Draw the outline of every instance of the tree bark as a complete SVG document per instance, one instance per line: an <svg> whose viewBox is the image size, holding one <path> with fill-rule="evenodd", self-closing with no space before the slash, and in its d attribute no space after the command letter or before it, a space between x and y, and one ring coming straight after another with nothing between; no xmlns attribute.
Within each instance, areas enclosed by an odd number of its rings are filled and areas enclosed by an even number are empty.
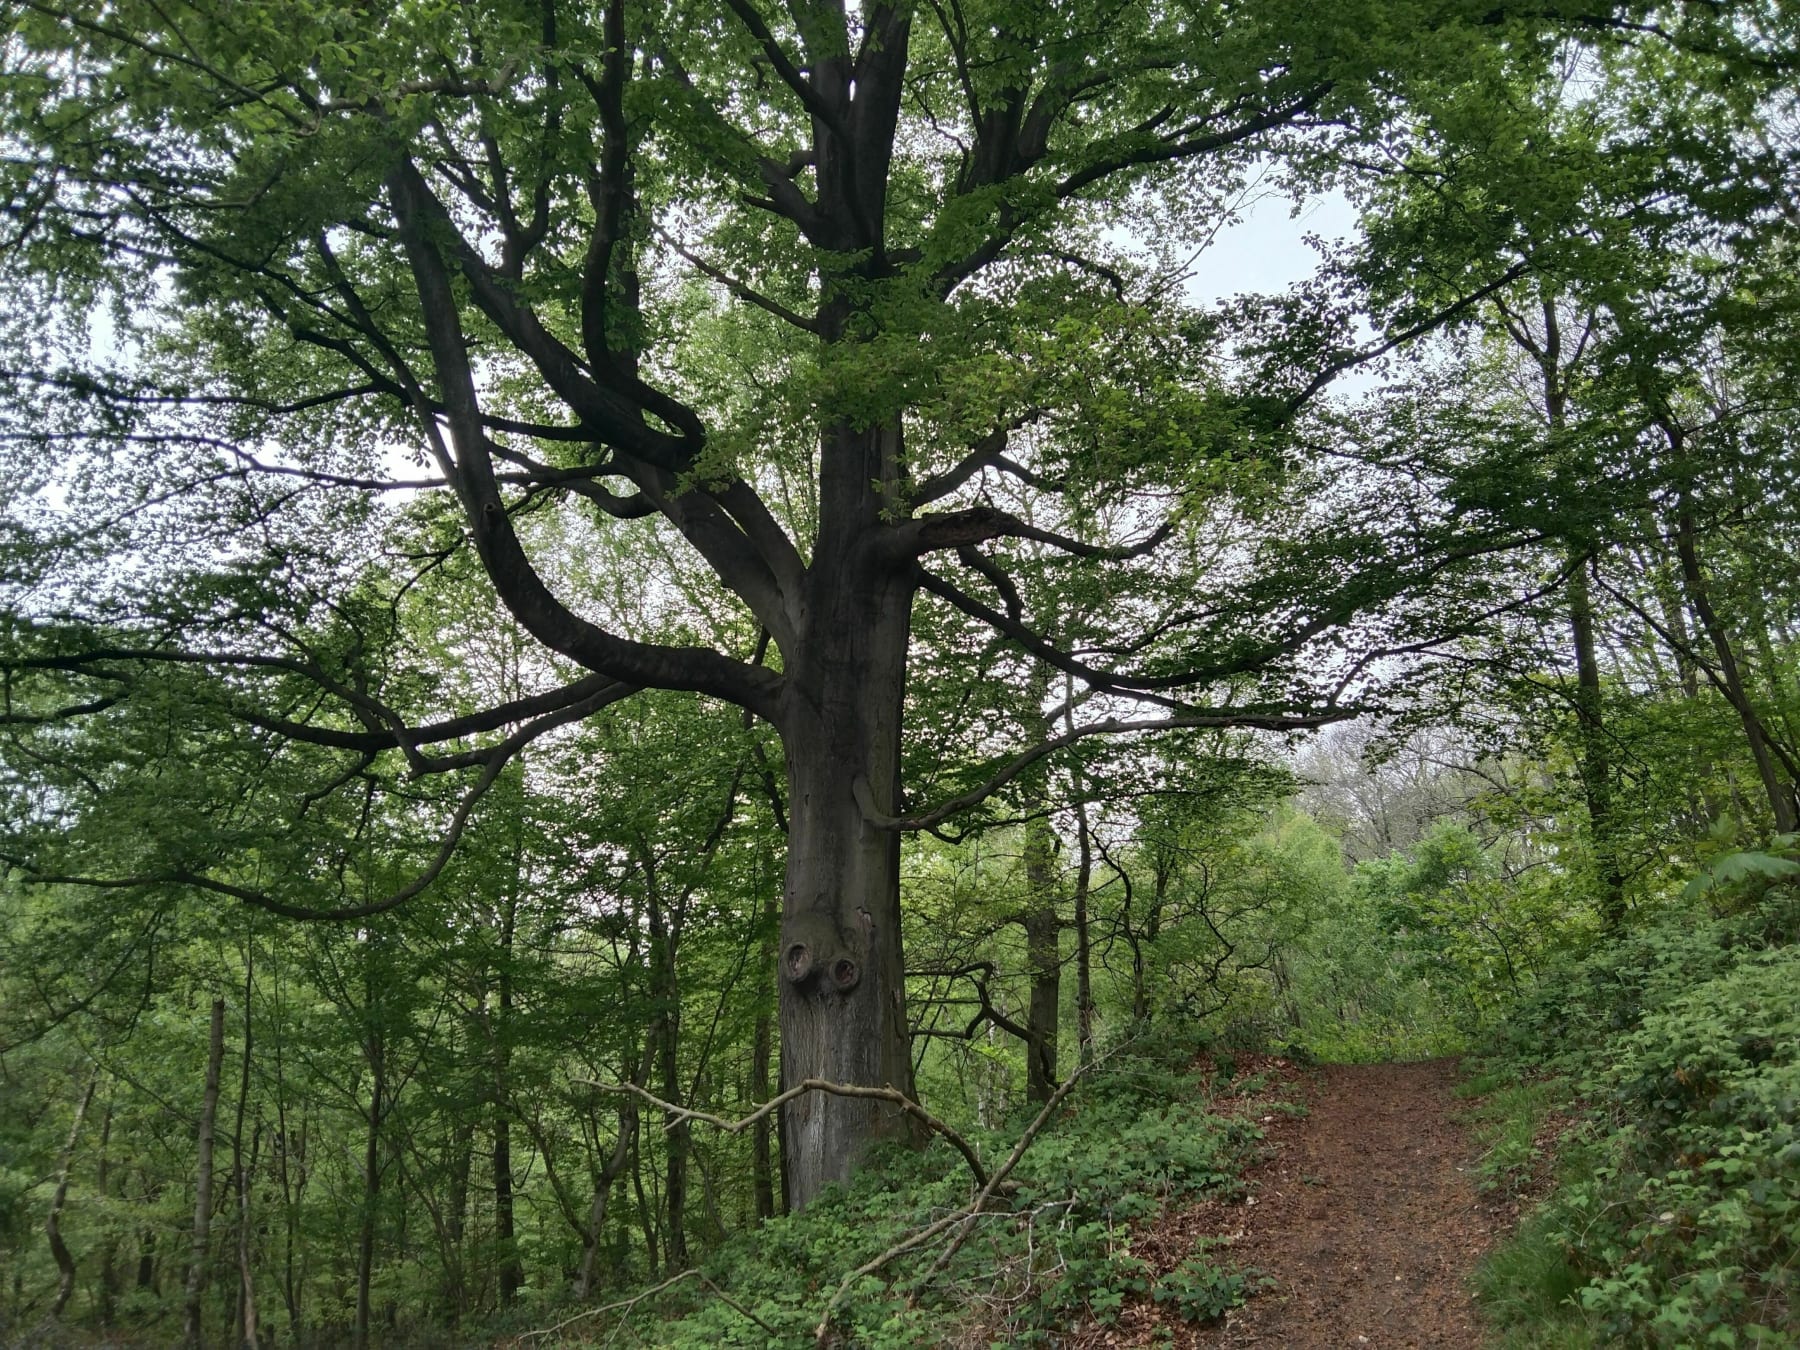
<svg viewBox="0 0 1800 1350"><path fill-rule="evenodd" d="M824 494L863 503L860 513L845 503L824 518L847 528L822 528L809 576L807 631L784 690L781 729L786 749L790 826L779 962L782 1085L784 1090L810 1077L914 1092L904 1000L899 897L899 835L871 824L858 799L867 800L879 814L897 814L900 801L900 730L915 579L911 556L882 558L877 541L881 500L868 486L897 474L899 428L895 425L858 433L842 427L825 439ZM883 1137L917 1137L907 1115L887 1103L815 1092L800 1096L783 1109L783 1142L789 1205L801 1210L828 1185L848 1180L870 1142Z"/></svg>
<svg viewBox="0 0 1800 1350"><path fill-rule="evenodd" d="M381 1131L385 1109L385 1047L380 1029L372 1024L367 1033L364 1054L371 1071L371 1091L363 1162L364 1182L358 1237L356 1275L356 1304L352 1343L355 1350L367 1350L370 1336L372 1279L376 1225L382 1175L380 1152ZM372 1018L375 1014L374 983L371 972L364 1012Z"/></svg>
<svg viewBox="0 0 1800 1350"><path fill-rule="evenodd" d="M1077 972L1077 1021L1079 1061L1083 1066L1093 1063L1095 1008L1092 986L1092 950L1089 910L1093 865L1092 840L1086 806L1078 787L1076 804L1078 861L1074 900Z"/></svg>
<svg viewBox="0 0 1800 1350"><path fill-rule="evenodd" d="M1590 558L1573 558L1567 585L1567 604L1577 672L1576 710L1581 748L1581 774L1599 883L1601 923L1607 932L1616 932L1624 920L1624 878L1618 855L1617 829L1613 805L1610 757L1604 722L1604 702L1594 636L1593 612L1587 574Z"/></svg>
<svg viewBox="0 0 1800 1350"><path fill-rule="evenodd" d="M515 1215L510 1128L510 1080L513 1001L513 951L516 922L518 869L515 861L513 880L504 901L500 925L500 967L497 973L497 999L493 1030L494 1048L493 1073L492 1176L495 1198L495 1226L500 1265L497 1278L500 1306L511 1308L525 1279L516 1244Z"/></svg>
<svg viewBox="0 0 1800 1350"><path fill-rule="evenodd" d="M244 1161L243 1136L252 1061L252 1006L254 955L253 950L247 954L240 1085L233 1136L233 1169L238 1201L238 1233L237 1252L240 1290L239 1325L241 1350L258 1350L258 1333L251 1245L251 1206L249 1180L254 1164L247 1168Z"/></svg>
<svg viewBox="0 0 1800 1350"><path fill-rule="evenodd" d="M1030 985L1027 1012L1027 1098L1035 1103L1047 1102L1056 1089L1061 982L1060 936L1062 927L1056 905L1056 878L1053 863L1053 833L1047 818L1030 821L1025 828L1024 867L1029 895L1022 922L1025 932Z"/></svg>
<svg viewBox="0 0 1800 1350"><path fill-rule="evenodd" d="M680 991L677 963L679 934L658 890L659 876L647 848L641 858L645 879L650 938L651 995L657 1011L652 1038L656 1047L660 1090L664 1100L678 1106L682 1103L679 1064L681 1020ZM688 1265L686 1234L687 1167L691 1136L686 1119L673 1112L666 1114L664 1134L664 1206L667 1220L663 1246L668 1270L674 1272Z"/></svg>
<svg viewBox="0 0 1800 1350"><path fill-rule="evenodd" d="M59 1272L57 1292L50 1310L50 1319L59 1320L73 1292L77 1272L73 1257L61 1233L60 1223L68 1191L73 1160L83 1124L98 1083L100 1071L97 1065L90 1074L87 1084L77 1104L59 1163L56 1182L44 1227L52 1255Z"/></svg>
<svg viewBox="0 0 1800 1350"><path fill-rule="evenodd" d="M1737 712L1773 814L1777 833L1792 833L1800 827L1792 784L1783 778L1764 727L1746 691L1728 633L1712 605L1705 574L1698 556L1695 519L1685 499L1677 516L1677 550L1687 595L1718 659L1720 684L1727 700Z"/></svg>
<svg viewBox="0 0 1800 1350"><path fill-rule="evenodd" d="M110 1231L102 1243L98 1314L101 1325L109 1328L115 1320L121 1284L118 1262L119 1243L116 1231ZM110 1179L110 1141L113 1118L113 1111L110 1096L103 1116L99 1159L96 1178L96 1191L103 1200L107 1197Z"/></svg>
<svg viewBox="0 0 1800 1350"><path fill-rule="evenodd" d="M212 1207L214 1136L223 1056L225 1000L213 1000L211 1009L208 1056L202 1106L197 1135L197 1180L194 1218L185 1286L184 1343L191 1350L198 1350L202 1343L202 1294L205 1287Z"/></svg>

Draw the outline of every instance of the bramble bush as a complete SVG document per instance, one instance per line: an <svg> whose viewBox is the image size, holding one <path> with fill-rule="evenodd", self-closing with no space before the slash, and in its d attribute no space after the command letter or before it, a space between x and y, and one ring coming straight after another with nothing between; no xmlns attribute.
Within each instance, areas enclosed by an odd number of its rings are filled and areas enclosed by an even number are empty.
<svg viewBox="0 0 1800 1350"><path fill-rule="evenodd" d="M1564 1183L1516 1240L1560 1250L1560 1269L1548 1269L1544 1280L1569 1286L1581 1320L1597 1340L1654 1346L1792 1345L1800 1335L1795 1268L1800 1246L1800 948L1793 945L1797 904L1788 888L1769 888L1740 913L1708 921L1680 915L1621 939L1523 1003L1502 1038L1501 1056L1512 1063L1557 1071L1589 1112ZM1519 1266L1518 1250L1495 1258Z"/></svg>

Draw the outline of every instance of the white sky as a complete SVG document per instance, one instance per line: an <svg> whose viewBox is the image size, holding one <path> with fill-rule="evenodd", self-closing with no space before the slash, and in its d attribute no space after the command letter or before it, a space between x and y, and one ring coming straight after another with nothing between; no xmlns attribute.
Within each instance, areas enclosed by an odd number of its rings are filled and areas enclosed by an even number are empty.
<svg viewBox="0 0 1800 1350"><path fill-rule="evenodd" d="M1353 237L1357 231L1355 211L1348 200L1335 192L1306 201L1295 214L1295 204L1285 196L1264 196L1245 209L1243 220L1222 230L1195 264L1188 292L1197 303L1208 304L1240 294L1277 292L1312 274L1318 264L1318 254L1305 243L1305 235L1320 235L1330 242Z"/></svg>

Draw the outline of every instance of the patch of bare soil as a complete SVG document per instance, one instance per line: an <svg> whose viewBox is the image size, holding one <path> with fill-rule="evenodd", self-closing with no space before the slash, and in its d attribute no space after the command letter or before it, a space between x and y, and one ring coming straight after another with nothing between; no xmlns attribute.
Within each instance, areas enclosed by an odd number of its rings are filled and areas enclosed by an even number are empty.
<svg viewBox="0 0 1800 1350"><path fill-rule="evenodd" d="M1305 1075L1301 1083L1310 1110L1305 1117L1263 1116L1273 1157L1252 1172L1242 1197L1192 1207L1137 1235L1132 1249L1163 1270L1181 1260L1202 1236L1223 1242L1209 1254L1223 1266L1253 1269L1274 1283L1209 1327L1176 1322L1168 1309L1145 1301L1129 1306L1113 1328L1087 1328L1070 1339L1078 1346L1312 1347L1435 1348L1479 1347L1483 1340L1467 1277L1492 1237L1496 1219L1477 1198L1470 1145L1457 1125L1454 1062L1322 1067Z"/></svg>

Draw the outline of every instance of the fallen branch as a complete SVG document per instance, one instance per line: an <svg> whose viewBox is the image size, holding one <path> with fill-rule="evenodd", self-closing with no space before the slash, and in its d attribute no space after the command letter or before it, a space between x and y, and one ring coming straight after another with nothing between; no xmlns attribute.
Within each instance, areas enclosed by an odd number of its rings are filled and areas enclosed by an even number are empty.
<svg viewBox="0 0 1800 1350"><path fill-rule="evenodd" d="M638 1304L653 1297L686 1280L696 1280L723 1303L758 1326L772 1337L778 1337L779 1333L765 1321L733 1299L697 1269L687 1269L648 1289L643 1290L629 1298L579 1312L552 1326L522 1333L518 1339L520 1344L539 1338L551 1337L575 1323L615 1311L622 1311L621 1326Z"/></svg>
<svg viewBox="0 0 1800 1350"><path fill-rule="evenodd" d="M575 1081L602 1091L634 1095L666 1113L665 1131L683 1122L700 1122L734 1135L744 1131L788 1102L815 1091L841 1096L891 1102L951 1143L964 1157L978 1186L990 1186L989 1178L974 1149L957 1131L930 1113L918 1103L890 1086L877 1087L839 1083L816 1078L809 1078L758 1106L747 1116L734 1120L667 1102L637 1084L581 1079Z"/></svg>
<svg viewBox="0 0 1800 1350"><path fill-rule="evenodd" d="M908 1236L848 1274L827 1304L815 1329L815 1342L821 1348L827 1345L832 1320L844 1299L859 1280L878 1271L902 1255L923 1245L940 1233L959 1224L963 1226L925 1274L913 1292L912 1299L942 1271L960 1248L993 1196L1082 1077L1100 1060L1081 1065L1050 1097L1021 1136L1011 1153L969 1204Z"/></svg>

